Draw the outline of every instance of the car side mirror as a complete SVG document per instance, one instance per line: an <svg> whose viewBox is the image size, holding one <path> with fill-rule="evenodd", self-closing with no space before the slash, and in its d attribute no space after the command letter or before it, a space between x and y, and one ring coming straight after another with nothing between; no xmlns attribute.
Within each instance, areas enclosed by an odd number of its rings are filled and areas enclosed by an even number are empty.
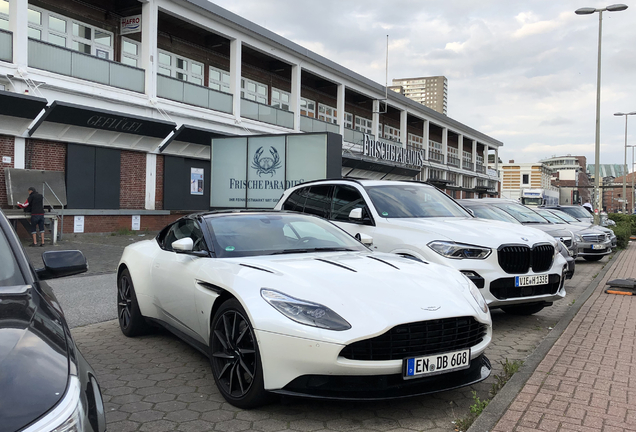
<svg viewBox="0 0 636 432"><path fill-rule="evenodd" d="M361 233L357 233L355 236L356 239L364 245L369 247L373 245L373 239L371 236Z"/></svg>
<svg viewBox="0 0 636 432"><path fill-rule="evenodd" d="M469 208L465 208L470 215L474 217L475 217L474 211L473 210Z"/></svg>
<svg viewBox="0 0 636 432"><path fill-rule="evenodd" d="M45 268L37 269L36 272L40 280L44 280L69 276L86 272L88 269L87 261L82 252L78 250L69 250L65 251L47 251L42 254L42 258Z"/></svg>
<svg viewBox="0 0 636 432"><path fill-rule="evenodd" d="M351 210L351 211L349 215L349 219L353 219L359 221L361 221L363 217L362 208L358 208Z"/></svg>
<svg viewBox="0 0 636 432"><path fill-rule="evenodd" d="M171 245L175 253L179 253L202 257L207 257L209 256L208 252L204 251L194 251L194 244L192 238L186 237L181 239L174 241Z"/></svg>

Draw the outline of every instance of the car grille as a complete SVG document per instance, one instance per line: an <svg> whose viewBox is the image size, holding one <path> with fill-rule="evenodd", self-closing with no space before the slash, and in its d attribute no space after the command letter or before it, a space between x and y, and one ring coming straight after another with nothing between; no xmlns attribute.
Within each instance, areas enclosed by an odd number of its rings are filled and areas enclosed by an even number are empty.
<svg viewBox="0 0 636 432"><path fill-rule="evenodd" d="M491 282L490 287L490 291L493 296L499 300L529 297L541 295L556 294L560 288L561 282L561 276L554 274L548 275L548 284L531 286L517 287L515 285L515 278L513 277L497 279Z"/></svg>
<svg viewBox="0 0 636 432"><path fill-rule="evenodd" d="M498 260L501 267L506 273L513 274L520 274L527 273L530 268L535 272L547 271L551 267L554 255L554 246L545 244L543 245L535 245L532 249L524 245L513 245L501 247L498 251Z"/></svg>
<svg viewBox="0 0 636 432"><path fill-rule="evenodd" d="M472 347L481 342L487 333L487 325L478 322L472 317L457 317L403 324L395 327L382 335L350 344L341 351L340 355L348 359L357 360L391 360L454 351Z"/></svg>
<svg viewBox="0 0 636 432"><path fill-rule="evenodd" d="M583 235L582 237L585 242L602 242L606 241L607 237L605 234L600 234L596 235Z"/></svg>

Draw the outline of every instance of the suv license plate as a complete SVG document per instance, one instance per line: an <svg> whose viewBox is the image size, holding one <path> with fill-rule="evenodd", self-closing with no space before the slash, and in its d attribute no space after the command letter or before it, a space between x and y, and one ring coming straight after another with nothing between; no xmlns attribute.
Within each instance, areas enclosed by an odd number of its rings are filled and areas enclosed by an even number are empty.
<svg viewBox="0 0 636 432"><path fill-rule="evenodd" d="M549 280L548 279L548 274L544 275L518 276L515 277L515 286L518 287L528 286L543 285L548 284Z"/></svg>
<svg viewBox="0 0 636 432"><path fill-rule="evenodd" d="M462 350L448 353L426 356L408 358L404 360L404 367L403 378L408 379L419 378L425 376L440 374L455 370L467 369L470 365L470 349Z"/></svg>
<svg viewBox="0 0 636 432"><path fill-rule="evenodd" d="M591 247L594 250L603 250L605 249L605 245L601 244L592 244Z"/></svg>

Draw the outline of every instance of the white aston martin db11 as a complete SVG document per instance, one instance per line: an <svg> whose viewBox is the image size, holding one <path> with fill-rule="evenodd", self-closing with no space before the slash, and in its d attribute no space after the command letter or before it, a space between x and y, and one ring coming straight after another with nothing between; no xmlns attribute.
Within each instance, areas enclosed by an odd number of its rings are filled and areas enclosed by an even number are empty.
<svg viewBox="0 0 636 432"><path fill-rule="evenodd" d="M138 242L125 248L118 270L118 317L122 332L128 337L142 334L158 323L209 356L217 388L229 403L246 409L265 403L273 393L335 399L385 399L425 394L473 384L488 377L491 367L484 353L493 336L489 309L476 286L457 270L424 261L371 252L365 245L324 219L303 214L268 211L237 211L194 214L182 218L163 229L155 239Z"/></svg>

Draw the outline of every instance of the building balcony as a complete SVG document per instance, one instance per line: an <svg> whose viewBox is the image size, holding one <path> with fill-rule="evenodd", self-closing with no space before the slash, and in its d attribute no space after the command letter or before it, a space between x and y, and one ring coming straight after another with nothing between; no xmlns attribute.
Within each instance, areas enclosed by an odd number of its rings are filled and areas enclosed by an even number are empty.
<svg viewBox="0 0 636 432"><path fill-rule="evenodd" d="M141 93L145 92L145 70L86 54L35 39L28 39L28 66L39 69L59 74Z"/></svg>
<svg viewBox="0 0 636 432"><path fill-rule="evenodd" d="M233 106L233 95L180 80L159 74L157 77L157 96L162 98L223 112L231 114Z"/></svg>
<svg viewBox="0 0 636 432"><path fill-rule="evenodd" d="M283 127L290 129L294 128L294 113L289 111L241 98L241 117L255 120Z"/></svg>
<svg viewBox="0 0 636 432"><path fill-rule="evenodd" d="M436 152L434 151L430 151L429 156L429 160L435 162L442 164L444 164L444 155L441 153Z"/></svg>
<svg viewBox="0 0 636 432"><path fill-rule="evenodd" d="M305 116L301 116L300 121L300 130L304 132L330 132L339 133L339 127L337 124L324 121L314 118Z"/></svg>
<svg viewBox="0 0 636 432"><path fill-rule="evenodd" d="M448 155L450 156L447 156L447 165L455 167L460 168L460 159L456 157L452 156Z"/></svg>
<svg viewBox="0 0 636 432"><path fill-rule="evenodd" d="M462 168L465 170L474 171L474 165L471 161L463 160L462 163Z"/></svg>
<svg viewBox="0 0 636 432"><path fill-rule="evenodd" d="M486 168L484 165L480 163L476 163L475 169L477 173L486 174Z"/></svg>

